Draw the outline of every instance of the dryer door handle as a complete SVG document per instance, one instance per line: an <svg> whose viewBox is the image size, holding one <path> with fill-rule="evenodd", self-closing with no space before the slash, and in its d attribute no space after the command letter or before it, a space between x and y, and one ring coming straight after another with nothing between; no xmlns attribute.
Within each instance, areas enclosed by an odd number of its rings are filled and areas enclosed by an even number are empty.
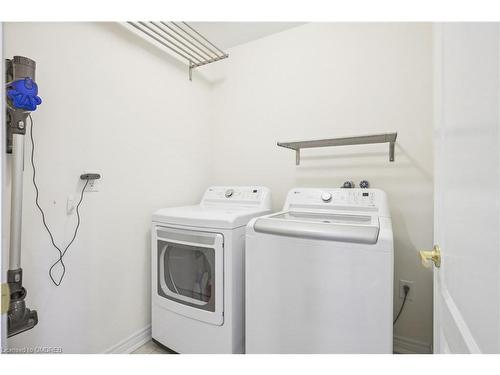
<svg viewBox="0 0 500 375"><path fill-rule="evenodd" d="M171 228L158 226L156 229L156 238L159 240L172 243L177 244L195 247L212 248L218 248L223 246L223 235L219 233L200 232L196 231L182 230Z"/></svg>

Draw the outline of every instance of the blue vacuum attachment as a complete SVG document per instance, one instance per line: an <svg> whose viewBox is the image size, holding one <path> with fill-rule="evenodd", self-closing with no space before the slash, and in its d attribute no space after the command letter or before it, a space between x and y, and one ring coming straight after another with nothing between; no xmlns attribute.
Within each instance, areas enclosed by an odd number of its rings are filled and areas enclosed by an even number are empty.
<svg viewBox="0 0 500 375"><path fill-rule="evenodd" d="M41 98L38 95L38 86L31 78L27 77L28 78L21 79L14 81L8 85L7 98L11 101L13 108L20 109L30 111L35 111L42 102Z"/></svg>

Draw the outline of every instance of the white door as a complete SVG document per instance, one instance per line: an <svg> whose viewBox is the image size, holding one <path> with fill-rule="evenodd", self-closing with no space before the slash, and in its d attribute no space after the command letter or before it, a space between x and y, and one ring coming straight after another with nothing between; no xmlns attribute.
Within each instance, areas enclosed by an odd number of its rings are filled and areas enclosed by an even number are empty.
<svg viewBox="0 0 500 375"><path fill-rule="evenodd" d="M435 148L435 244L440 245L442 262L440 268L434 267L434 353L500 353L500 301L499 190L500 185L499 162L500 158L499 137L499 23L457 23L436 25L435 42L436 89Z"/></svg>

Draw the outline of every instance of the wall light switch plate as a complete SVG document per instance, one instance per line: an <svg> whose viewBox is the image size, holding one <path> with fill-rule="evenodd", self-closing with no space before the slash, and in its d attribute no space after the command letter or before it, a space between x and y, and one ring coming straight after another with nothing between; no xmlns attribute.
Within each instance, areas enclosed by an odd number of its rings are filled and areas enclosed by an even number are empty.
<svg viewBox="0 0 500 375"><path fill-rule="evenodd" d="M72 214L75 208L76 203L73 195L68 195L67 200L67 213L68 215Z"/></svg>

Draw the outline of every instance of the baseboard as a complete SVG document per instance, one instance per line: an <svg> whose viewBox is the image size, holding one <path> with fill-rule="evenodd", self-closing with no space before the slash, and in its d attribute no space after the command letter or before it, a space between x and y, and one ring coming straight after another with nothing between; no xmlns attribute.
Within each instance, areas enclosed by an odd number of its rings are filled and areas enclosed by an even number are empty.
<svg viewBox="0 0 500 375"><path fill-rule="evenodd" d="M395 335L393 341L393 349L395 353L406 354L432 354L432 346L426 343L405 337Z"/></svg>
<svg viewBox="0 0 500 375"><path fill-rule="evenodd" d="M103 352L106 354L124 354L131 353L147 342L151 340L151 325L148 326L136 332L127 338L121 341Z"/></svg>
<svg viewBox="0 0 500 375"><path fill-rule="evenodd" d="M151 340L151 327L150 325L138 331L103 352L109 354L124 354L131 353L150 340ZM393 343L394 352L402 354L432 354L432 348L429 344L416 340L400 336L394 336Z"/></svg>

